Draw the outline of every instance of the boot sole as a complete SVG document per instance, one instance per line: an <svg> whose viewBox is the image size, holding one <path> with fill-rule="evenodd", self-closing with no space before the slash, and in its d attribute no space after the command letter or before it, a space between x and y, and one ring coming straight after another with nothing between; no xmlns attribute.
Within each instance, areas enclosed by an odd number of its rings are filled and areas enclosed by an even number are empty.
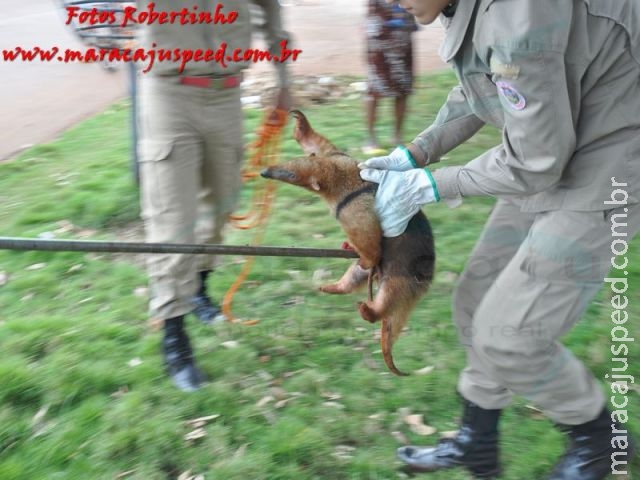
<svg viewBox="0 0 640 480"><path fill-rule="evenodd" d="M486 480L497 479L501 477L503 472L501 468L499 468L494 471L486 473L479 474L475 473L474 472L469 470L472 475L474 479L479 479Z"/></svg>
<svg viewBox="0 0 640 480"><path fill-rule="evenodd" d="M479 479L486 480L497 479L502 477L503 471L501 467L489 472L476 473L471 470L467 468L465 469L471 474L474 479ZM401 471L411 476L412 474L421 473L432 473L448 469L441 468L427 469L409 465L404 465L401 469ZM458 467L464 468L462 465L456 466ZM452 468L457 468L455 467L449 467Z"/></svg>

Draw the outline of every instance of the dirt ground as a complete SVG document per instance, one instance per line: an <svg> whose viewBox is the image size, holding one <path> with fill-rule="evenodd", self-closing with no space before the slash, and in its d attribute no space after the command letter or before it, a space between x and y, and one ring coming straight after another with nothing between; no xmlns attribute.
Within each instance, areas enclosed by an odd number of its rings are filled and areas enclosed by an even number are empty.
<svg viewBox="0 0 640 480"><path fill-rule="evenodd" d="M292 72L303 74L344 74L365 75L364 54L364 23L367 0L294 0L292 6L283 8L286 28L293 34L295 45L303 50L299 62L292 65ZM414 36L416 72L428 72L447 67L437 55L438 48L444 35L444 28L437 22L433 25L422 27Z"/></svg>
<svg viewBox="0 0 640 480"><path fill-rule="evenodd" d="M129 95L129 83L126 68L121 68L115 73L108 73L98 65L47 63L0 63L0 73L3 79L0 97L3 114L0 119L0 160L12 157L17 152L30 145L48 141L77 122L102 110L112 102ZM300 57L291 67L292 75L364 75L364 20L367 0L287 0L283 9L285 26L292 34L294 46L302 50ZM17 45L46 47L75 48L82 46L64 24L53 3L46 0L34 0L28 5L13 2L0 20L0 49L12 48ZM443 29L438 23L421 29L414 35L416 74L447 68L436 53L443 36ZM262 76L273 70L268 64L258 64L250 69L249 75Z"/></svg>

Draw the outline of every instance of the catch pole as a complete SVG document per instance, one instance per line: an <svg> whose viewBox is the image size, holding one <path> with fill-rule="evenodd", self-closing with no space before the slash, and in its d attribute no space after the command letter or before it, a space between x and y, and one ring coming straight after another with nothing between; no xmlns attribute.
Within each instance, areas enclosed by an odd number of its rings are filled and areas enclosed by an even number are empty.
<svg viewBox="0 0 640 480"><path fill-rule="evenodd" d="M343 258L359 258L353 250L286 247L251 246L208 244L181 244L159 243L125 242L95 241L61 240L37 239L10 237L0 237L0 249L23 251L47 251L129 253L152 254L203 254L286 257Z"/></svg>

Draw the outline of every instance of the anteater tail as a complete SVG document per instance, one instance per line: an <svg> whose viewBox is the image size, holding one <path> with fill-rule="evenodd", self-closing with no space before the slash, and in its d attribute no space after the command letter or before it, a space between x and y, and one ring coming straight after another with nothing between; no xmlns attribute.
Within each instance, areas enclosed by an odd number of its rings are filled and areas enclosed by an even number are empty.
<svg viewBox="0 0 640 480"><path fill-rule="evenodd" d="M381 341L380 339L382 353L385 363L391 372L399 376L408 376L408 374L399 370L395 365L392 354L392 347L407 323L408 319L408 311L407 314L390 316L382 319L381 334Z"/></svg>

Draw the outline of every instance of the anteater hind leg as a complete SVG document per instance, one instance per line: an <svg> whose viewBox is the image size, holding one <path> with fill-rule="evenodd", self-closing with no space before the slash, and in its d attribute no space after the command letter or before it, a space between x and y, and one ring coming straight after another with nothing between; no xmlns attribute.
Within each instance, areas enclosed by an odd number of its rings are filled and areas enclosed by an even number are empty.
<svg viewBox="0 0 640 480"><path fill-rule="evenodd" d="M352 292L366 283L369 273L369 269L365 269L360 266L358 262L354 262L344 274L338 282L321 286L320 289L322 292L336 294L344 294Z"/></svg>
<svg viewBox="0 0 640 480"><path fill-rule="evenodd" d="M372 323L387 317L405 317L413 309L420 294L421 293L408 283L414 280L406 277L386 277L380 284L377 292L373 301L361 302L358 304L359 308L359 312L362 318Z"/></svg>
<svg viewBox="0 0 640 480"><path fill-rule="evenodd" d="M394 301L393 294L384 284L381 284L375 297L372 301L360 302L358 304L359 313L363 319L372 323L373 323L383 318L388 312Z"/></svg>

